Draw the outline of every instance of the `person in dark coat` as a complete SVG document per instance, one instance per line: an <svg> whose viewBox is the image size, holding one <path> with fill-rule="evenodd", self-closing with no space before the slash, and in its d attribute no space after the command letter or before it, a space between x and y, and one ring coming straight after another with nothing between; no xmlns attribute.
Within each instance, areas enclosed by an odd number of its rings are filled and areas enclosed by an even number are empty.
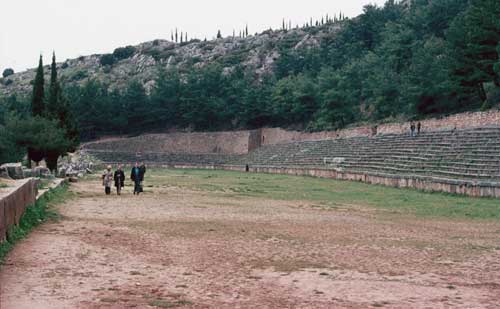
<svg viewBox="0 0 500 309"><path fill-rule="evenodd" d="M419 123L418 121L417 128L417 135L420 135L422 126L420 121Z"/></svg>
<svg viewBox="0 0 500 309"><path fill-rule="evenodd" d="M117 194L120 195L123 188L124 187L125 175L124 173L121 165L119 165L117 170L116 170L114 174L114 178L115 186L117 190Z"/></svg>
<svg viewBox="0 0 500 309"><path fill-rule="evenodd" d="M143 177L142 173L138 162L136 162L134 167L132 168L131 175L131 179L134 183L134 196L135 194L139 195L142 191L141 184Z"/></svg>
<svg viewBox="0 0 500 309"><path fill-rule="evenodd" d="M142 162L139 168L140 168L141 176L142 182L144 179L144 177L146 173L146 166L144 162Z"/></svg>

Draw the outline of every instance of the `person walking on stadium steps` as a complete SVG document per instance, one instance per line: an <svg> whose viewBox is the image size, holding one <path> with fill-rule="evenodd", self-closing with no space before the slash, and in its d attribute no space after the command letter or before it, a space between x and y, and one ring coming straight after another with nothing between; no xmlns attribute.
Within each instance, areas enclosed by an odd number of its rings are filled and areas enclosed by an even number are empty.
<svg viewBox="0 0 500 309"><path fill-rule="evenodd" d="M109 165L102 175L103 185L105 188L105 193L106 195L110 195L111 193L111 188L113 180L112 166L110 165Z"/></svg>
<svg viewBox="0 0 500 309"><path fill-rule="evenodd" d="M135 194L139 195L141 191L142 193L141 183L143 179L143 175L142 175L140 167L138 162L136 162L134 167L132 168L131 175L131 179L134 183L134 196Z"/></svg>
<svg viewBox="0 0 500 309"><path fill-rule="evenodd" d="M411 122L410 127L410 136L413 137L415 136L415 123L413 122Z"/></svg>
<svg viewBox="0 0 500 309"><path fill-rule="evenodd" d="M124 187L125 175L124 173L121 165L119 165L117 170L116 170L114 174L114 178L115 186L117 190L117 194L120 195L121 195L121 191L123 188Z"/></svg>
<svg viewBox="0 0 500 309"><path fill-rule="evenodd" d="M420 135L422 126L420 121L419 123L418 121L417 126L417 135Z"/></svg>

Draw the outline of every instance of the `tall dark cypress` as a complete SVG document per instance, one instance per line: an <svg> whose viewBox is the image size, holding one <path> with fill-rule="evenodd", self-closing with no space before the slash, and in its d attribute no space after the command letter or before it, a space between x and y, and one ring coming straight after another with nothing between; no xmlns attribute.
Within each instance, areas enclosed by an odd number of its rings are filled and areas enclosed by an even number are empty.
<svg viewBox="0 0 500 309"><path fill-rule="evenodd" d="M41 116L44 112L45 108L44 103L44 79L43 60L42 55L40 55L39 64L36 74L33 91L31 109L33 116Z"/></svg>
<svg viewBox="0 0 500 309"><path fill-rule="evenodd" d="M60 108L58 100L59 100L59 96L60 88L57 77L57 70L55 52L53 54L51 68L51 75L49 89L49 96L46 108L46 114L49 118L58 119L59 117L58 115Z"/></svg>

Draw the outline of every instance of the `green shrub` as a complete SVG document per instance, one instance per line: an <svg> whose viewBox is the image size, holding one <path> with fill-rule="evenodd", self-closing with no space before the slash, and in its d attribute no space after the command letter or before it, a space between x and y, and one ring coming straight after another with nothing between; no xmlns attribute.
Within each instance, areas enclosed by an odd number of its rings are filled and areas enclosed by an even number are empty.
<svg viewBox="0 0 500 309"><path fill-rule="evenodd" d="M100 60L100 64L103 66L109 66L113 65L116 61L115 56L114 58L113 54L105 54L101 56Z"/></svg>
<svg viewBox="0 0 500 309"><path fill-rule="evenodd" d="M79 81L83 79L88 77L87 71L79 70L72 75L70 79L72 81Z"/></svg>
<svg viewBox="0 0 500 309"><path fill-rule="evenodd" d="M2 75L3 75L4 78L14 74L14 70L12 68L8 68L4 70Z"/></svg>
<svg viewBox="0 0 500 309"><path fill-rule="evenodd" d="M125 47L121 47L114 50L113 54L112 54L116 61L117 60L121 60L129 58L134 55L135 51L136 51L135 47L131 46L127 46Z"/></svg>

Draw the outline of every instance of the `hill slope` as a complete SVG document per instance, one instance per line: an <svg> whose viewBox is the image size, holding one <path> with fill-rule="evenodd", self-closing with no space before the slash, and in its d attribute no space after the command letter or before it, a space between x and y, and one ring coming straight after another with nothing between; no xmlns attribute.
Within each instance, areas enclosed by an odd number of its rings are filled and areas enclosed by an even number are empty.
<svg viewBox="0 0 500 309"><path fill-rule="evenodd" d="M184 43L177 43L165 40L156 40L129 47L131 53L127 55L125 59L114 58L115 63L111 65L102 65L101 60L104 55L96 54L67 60L58 64L59 73L66 84L82 84L89 78L98 80L114 88L123 89L131 79L139 80L145 87L147 91L151 90L159 68L176 68L182 71L186 71L193 67L198 68L214 63L220 63L227 70L233 69L235 65L241 65L259 75L273 72L276 60L280 57L280 49L302 49L310 47L318 47L323 39L334 35L341 27L341 23L336 23L315 27L301 28L285 31L281 30L275 31L269 30L262 33L246 37L230 37L209 41L192 40ZM36 68L10 75L0 85L0 94L11 94L15 93L28 94L32 91L31 81L35 78ZM45 70L46 80L50 75L50 66L46 65ZM7 79L13 81L5 83Z"/></svg>

